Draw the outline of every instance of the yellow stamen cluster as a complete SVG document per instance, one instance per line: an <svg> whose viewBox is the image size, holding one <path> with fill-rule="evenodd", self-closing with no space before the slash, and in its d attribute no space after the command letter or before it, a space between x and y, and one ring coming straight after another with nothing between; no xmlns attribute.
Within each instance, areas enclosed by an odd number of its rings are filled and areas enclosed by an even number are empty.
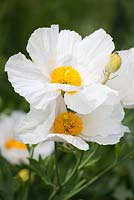
<svg viewBox="0 0 134 200"><path fill-rule="evenodd" d="M62 67L58 67L53 70L50 76L51 80L50 82L53 83L68 84L75 86L80 86L82 81L81 82L81 78L79 72L71 66L60 66Z"/></svg>
<svg viewBox="0 0 134 200"><path fill-rule="evenodd" d="M76 113L70 112L64 112L62 113L58 116L56 118L54 122L53 129L55 130L52 130L56 133L69 135L73 135L75 136L80 134L83 128L83 123L80 117L75 114Z"/></svg>
<svg viewBox="0 0 134 200"><path fill-rule="evenodd" d="M14 139L9 139L5 144L5 148L9 150L14 148L22 150L25 150L26 149L26 145L22 143L17 141Z"/></svg>

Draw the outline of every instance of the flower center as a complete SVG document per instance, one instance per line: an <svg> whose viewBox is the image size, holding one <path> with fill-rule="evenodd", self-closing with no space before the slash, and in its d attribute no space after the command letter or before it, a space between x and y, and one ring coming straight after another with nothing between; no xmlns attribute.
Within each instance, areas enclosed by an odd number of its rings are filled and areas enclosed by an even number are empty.
<svg viewBox="0 0 134 200"><path fill-rule="evenodd" d="M81 78L79 72L71 66L60 66L62 67L58 67L53 70L50 76L51 78L51 83L69 84L75 86L80 86L82 81L81 82Z"/></svg>
<svg viewBox="0 0 134 200"><path fill-rule="evenodd" d="M70 135L75 135L75 136L80 134L83 128L83 123L80 117L75 114L76 113L68 112L64 112L62 113L58 116L56 118L54 122L53 128L55 133Z"/></svg>
<svg viewBox="0 0 134 200"><path fill-rule="evenodd" d="M17 141L14 139L10 139L6 141L8 142L5 143L5 148L9 150L14 148L22 150L25 150L26 149L26 145L22 143Z"/></svg>

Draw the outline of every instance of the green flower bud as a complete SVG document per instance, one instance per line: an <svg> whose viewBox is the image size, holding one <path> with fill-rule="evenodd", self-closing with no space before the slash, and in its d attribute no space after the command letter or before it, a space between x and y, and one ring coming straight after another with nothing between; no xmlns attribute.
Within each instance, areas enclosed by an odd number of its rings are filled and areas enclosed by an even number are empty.
<svg viewBox="0 0 134 200"><path fill-rule="evenodd" d="M23 182L24 182L28 181L29 177L29 170L27 169L23 169L19 171L18 176L20 177Z"/></svg>
<svg viewBox="0 0 134 200"><path fill-rule="evenodd" d="M109 63L106 65L105 70L110 73L115 73L118 69L119 71L119 69L121 65L121 59L120 55L116 52L112 54L111 54Z"/></svg>

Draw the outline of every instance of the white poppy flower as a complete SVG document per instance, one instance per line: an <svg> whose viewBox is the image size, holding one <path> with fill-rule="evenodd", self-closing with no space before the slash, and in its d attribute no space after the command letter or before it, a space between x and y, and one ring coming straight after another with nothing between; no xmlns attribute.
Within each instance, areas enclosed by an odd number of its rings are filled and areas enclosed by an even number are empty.
<svg viewBox="0 0 134 200"><path fill-rule="evenodd" d="M17 134L19 124L23 121L26 115L25 113L19 111L14 111L10 116L2 115L1 114L0 121L0 148L2 156L6 159L11 163L14 164L18 164L23 163L28 164L28 159L29 155L25 144L18 141L15 138L16 132ZM43 142L45 143L40 143L35 149L34 154L34 158L37 159L38 159L39 153L43 158L49 155L53 152L54 148L53 142Z"/></svg>
<svg viewBox="0 0 134 200"><path fill-rule="evenodd" d="M87 143L84 141L90 141L105 145L109 144L113 144L117 143L124 134L124 132L129 132L129 129L121 124L121 122L124 116L124 112L122 106L119 104L108 105L110 104L106 102L91 113L86 115L78 114L71 112L67 111L63 100L58 99L56 108L55 110L55 105L51 104L46 111L42 110L38 110L32 107L31 110L24 121L21 124L19 131L19 137L22 142L32 144L40 142L43 140L49 141L53 141L69 143L81 150L86 150L89 148ZM54 119L54 115L56 116ZM56 113L55 112L56 109Z"/></svg>
<svg viewBox="0 0 134 200"><path fill-rule="evenodd" d="M120 51L118 52L122 60L122 63L120 69L115 73L113 75L114 78L108 81L107 85L111 87L111 88L116 90L119 91L120 97L124 107L127 108L133 108L134 106L134 48L130 48L132 49Z"/></svg>
<svg viewBox="0 0 134 200"><path fill-rule="evenodd" d="M114 45L111 37L101 28L82 40L81 36L77 32L66 30L59 31L58 25L53 25L49 28L39 28L32 34L28 42L27 50L32 60L26 58L23 54L19 53L9 58L4 69L7 71L9 80L12 84L16 92L25 97L27 101L31 104L31 106L37 109L44 109L64 91L64 99L67 107L82 114L87 114L94 110L104 102L110 96L114 97L118 94L108 87L101 84L103 67L107 64L110 55L114 49Z"/></svg>

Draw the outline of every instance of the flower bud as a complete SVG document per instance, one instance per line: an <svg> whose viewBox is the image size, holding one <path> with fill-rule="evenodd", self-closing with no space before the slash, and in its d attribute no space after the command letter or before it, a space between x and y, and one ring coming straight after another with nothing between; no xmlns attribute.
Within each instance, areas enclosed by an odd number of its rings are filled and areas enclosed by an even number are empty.
<svg viewBox="0 0 134 200"><path fill-rule="evenodd" d="M18 176L20 177L23 182L24 182L28 181L29 177L29 170L27 169L23 169L19 171Z"/></svg>
<svg viewBox="0 0 134 200"><path fill-rule="evenodd" d="M119 71L119 69L121 65L121 59L120 55L116 52L112 54L111 54L109 63L106 65L105 70L110 73L115 73L118 69Z"/></svg>

